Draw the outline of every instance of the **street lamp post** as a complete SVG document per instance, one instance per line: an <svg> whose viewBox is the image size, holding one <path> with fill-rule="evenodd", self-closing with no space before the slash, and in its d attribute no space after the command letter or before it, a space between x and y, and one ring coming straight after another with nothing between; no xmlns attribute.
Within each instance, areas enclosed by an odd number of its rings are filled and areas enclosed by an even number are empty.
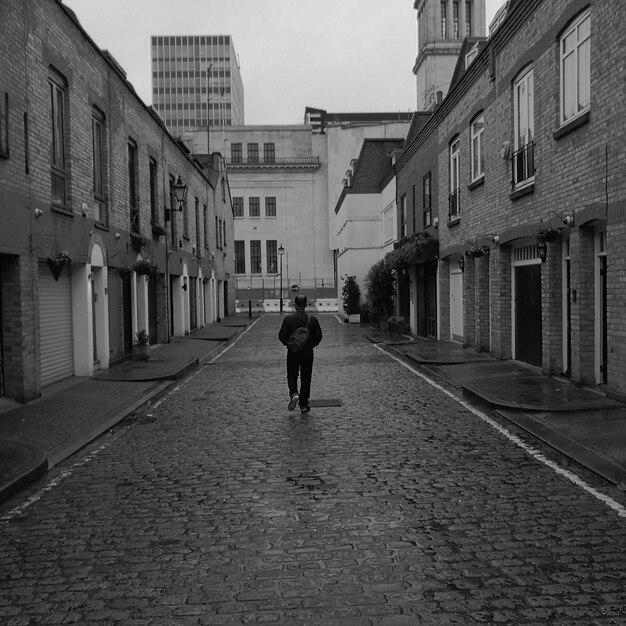
<svg viewBox="0 0 626 626"><path fill-rule="evenodd" d="M280 258L280 300L279 309L282 314L283 310L283 257L285 250L281 244L277 251Z"/></svg>

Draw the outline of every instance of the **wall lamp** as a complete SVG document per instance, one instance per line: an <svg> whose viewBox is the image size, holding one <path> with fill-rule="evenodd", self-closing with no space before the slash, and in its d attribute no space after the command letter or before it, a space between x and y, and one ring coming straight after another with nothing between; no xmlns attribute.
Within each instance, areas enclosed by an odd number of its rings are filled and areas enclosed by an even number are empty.
<svg viewBox="0 0 626 626"><path fill-rule="evenodd" d="M168 217L170 213L175 211L182 212L187 193L187 186L183 182L180 175L179 175L176 182L171 185L172 192L176 201L178 205L178 208L174 209L166 207L165 211L166 213L166 217Z"/></svg>
<svg viewBox="0 0 626 626"><path fill-rule="evenodd" d="M547 255L547 243L544 241L539 241L536 246L539 257L542 263L546 261Z"/></svg>
<svg viewBox="0 0 626 626"><path fill-rule="evenodd" d="M459 259L458 264L458 266L461 272L464 272L465 266L465 262L463 254Z"/></svg>

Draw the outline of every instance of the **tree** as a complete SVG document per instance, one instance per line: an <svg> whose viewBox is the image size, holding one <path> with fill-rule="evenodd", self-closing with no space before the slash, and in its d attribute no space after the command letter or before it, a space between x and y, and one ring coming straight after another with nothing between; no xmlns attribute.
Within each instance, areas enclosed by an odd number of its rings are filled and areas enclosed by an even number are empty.
<svg viewBox="0 0 626 626"><path fill-rule="evenodd" d="M360 289L356 280L355 276L349 276L345 279L345 283L342 289L343 310L349 315L360 313L360 298L361 296Z"/></svg>
<svg viewBox="0 0 626 626"><path fill-rule="evenodd" d="M371 305L372 311L376 316L393 314L393 306L395 294L395 278L392 269L381 259L371 267L365 279L366 292L368 301Z"/></svg>

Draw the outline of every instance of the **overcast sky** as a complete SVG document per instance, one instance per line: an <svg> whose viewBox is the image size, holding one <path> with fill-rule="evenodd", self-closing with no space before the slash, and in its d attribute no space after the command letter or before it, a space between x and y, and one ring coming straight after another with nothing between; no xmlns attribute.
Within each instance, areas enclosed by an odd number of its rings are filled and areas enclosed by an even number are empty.
<svg viewBox="0 0 626 626"><path fill-rule="evenodd" d="M99 47L108 50L122 66L138 94L147 104L151 103L150 35L231 35L239 57L244 88L245 124L302 124L306 105L334 112L388 111L412 111L416 107L415 81L412 69L417 52L417 22L412 0L179 0L173 3L162 0L64 0L65 4L73 9L83 27ZM486 0L487 26L504 0Z"/></svg>

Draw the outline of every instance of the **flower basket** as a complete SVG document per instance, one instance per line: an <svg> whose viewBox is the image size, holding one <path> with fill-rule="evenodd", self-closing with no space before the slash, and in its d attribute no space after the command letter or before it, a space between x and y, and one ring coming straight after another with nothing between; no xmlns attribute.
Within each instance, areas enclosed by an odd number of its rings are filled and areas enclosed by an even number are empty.
<svg viewBox="0 0 626 626"><path fill-rule="evenodd" d="M159 224L153 224L152 227L152 233L154 238L156 239L167 234L165 227Z"/></svg>
<svg viewBox="0 0 626 626"><path fill-rule="evenodd" d="M46 263L55 281L58 281L62 271L63 267L67 264L71 263L71 259L66 251L62 251L54 257L47 257Z"/></svg>
<svg viewBox="0 0 626 626"><path fill-rule="evenodd" d="M145 247L149 244L149 239L144 236L138 233L131 233L131 245L134 249L138 251Z"/></svg>
<svg viewBox="0 0 626 626"><path fill-rule="evenodd" d="M535 232L536 241L546 243L554 241L560 233L560 229L555 227L544 227Z"/></svg>
<svg viewBox="0 0 626 626"><path fill-rule="evenodd" d="M148 275L152 274L156 272L156 266L151 261L146 259L147 260L140 260L136 262L133 266L133 270L139 275Z"/></svg>
<svg viewBox="0 0 626 626"><path fill-rule="evenodd" d="M489 254L489 248L485 246L478 248L472 247L465 251L467 255L472 258L479 258L485 256Z"/></svg>

